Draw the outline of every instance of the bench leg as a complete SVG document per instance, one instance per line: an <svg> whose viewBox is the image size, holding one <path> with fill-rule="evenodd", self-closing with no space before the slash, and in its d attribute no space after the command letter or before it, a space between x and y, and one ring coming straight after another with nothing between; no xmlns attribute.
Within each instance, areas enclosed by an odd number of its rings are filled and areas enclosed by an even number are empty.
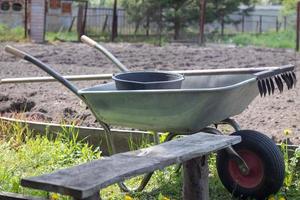
<svg viewBox="0 0 300 200"><path fill-rule="evenodd" d="M209 198L208 176L209 170L208 171L207 155L202 157L190 160L184 163L183 164L183 199L186 200L208 200Z"/></svg>
<svg viewBox="0 0 300 200"><path fill-rule="evenodd" d="M87 198L82 199L74 198L72 199L77 200L101 200L100 193L98 193L94 194L94 195Z"/></svg>

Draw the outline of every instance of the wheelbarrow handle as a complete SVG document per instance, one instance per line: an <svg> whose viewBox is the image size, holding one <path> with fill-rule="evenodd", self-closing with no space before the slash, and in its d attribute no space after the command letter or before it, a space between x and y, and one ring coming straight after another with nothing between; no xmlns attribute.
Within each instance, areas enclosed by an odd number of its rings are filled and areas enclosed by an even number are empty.
<svg viewBox="0 0 300 200"><path fill-rule="evenodd" d="M36 58L22 51L11 46L7 45L5 48L5 51L19 58L21 58L28 61L37 66L44 71L61 83L65 86L75 94L79 97L82 98L82 97L83 96L79 95L78 90L75 86L61 75L50 67Z"/></svg>
<svg viewBox="0 0 300 200"><path fill-rule="evenodd" d="M129 72L129 69L124 65L112 54L105 48L101 45L95 41L88 37L84 35L81 36L81 41L86 44L97 49L101 52L109 59L123 72Z"/></svg>

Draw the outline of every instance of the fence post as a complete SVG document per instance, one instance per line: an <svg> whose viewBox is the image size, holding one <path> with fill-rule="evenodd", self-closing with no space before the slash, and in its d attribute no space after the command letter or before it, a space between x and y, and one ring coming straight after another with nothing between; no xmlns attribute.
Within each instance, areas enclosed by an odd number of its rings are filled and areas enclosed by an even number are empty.
<svg viewBox="0 0 300 200"><path fill-rule="evenodd" d="M260 15L259 20L259 32L261 35L262 31L262 15Z"/></svg>
<svg viewBox="0 0 300 200"><path fill-rule="evenodd" d="M102 27L102 32L104 33L106 30L107 25L108 21L108 14L106 14L103 26Z"/></svg>
<svg viewBox="0 0 300 200"><path fill-rule="evenodd" d="M287 16L284 16L284 30L288 29L287 28Z"/></svg>
<svg viewBox="0 0 300 200"><path fill-rule="evenodd" d="M296 32L296 51L299 51L299 45L300 33L300 29L299 31L300 27L300 2L298 2L297 5L297 17Z"/></svg>
<svg viewBox="0 0 300 200"><path fill-rule="evenodd" d="M244 31L245 25L245 16L246 15L242 14L242 33L244 33L245 29Z"/></svg>
<svg viewBox="0 0 300 200"><path fill-rule="evenodd" d="M114 42L116 37L117 37L118 33L118 16L117 11L118 13L117 8L117 0L114 0L113 13L112 28L112 30L111 41Z"/></svg>
<svg viewBox="0 0 300 200"><path fill-rule="evenodd" d="M78 41L80 41L80 37L84 34L83 27L83 17L84 15L83 10L84 12L83 7L83 6L80 2L78 6L77 21L77 37Z"/></svg>
<svg viewBox="0 0 300 200"><path fill-rule="evenodd" d="M276 32L280 31L279 30L279 23L278 16L276 16Z"/></svg>
<svg viewBox="0 0 300 200"><path fill-rule="evenodd" d="M206 5L206 0L200 0L199 4L200 8L200 12L199 25L199 43L200 45L204 45L204 31L205 21Z"/></svg>
<svg viewBox="0 0 300 200"><path fill-rule="evenodd" d="M84 16L83 24L82 27L83 25L82 29L84 29L82 31L84 35L86 31L85 32L86 28L87 15L88 7L88 1L85 1L85 5Z"/></svg>
<svg viewBox="0 0 300 200"><path fill-rule="evenodd" d="M162 46L162 39L163 25L163 20L162 22L163 18L163 11L162 6L160 1L159 6L159 46Z"/></svg>
<svg viewBox="0 0 300 200"><path fill-rule="evenodd" d="M28 7L28 2L29 1L25 0L24 11L24 37L27 38L28 32L28 10L27 5Z"/></svg>
<svg viewBox="0 0 300 200"><path fill-rule="evenodd" d="M150 33L150 18L148 14L147 13L146 22L146 36L149 37Z"/></svg>
<svg viewBox="0 0 300 200"><path fill-rule="evenodd" d="M224 16L222 13L221 20L221 35L223 38L224 34Z"/></svg>

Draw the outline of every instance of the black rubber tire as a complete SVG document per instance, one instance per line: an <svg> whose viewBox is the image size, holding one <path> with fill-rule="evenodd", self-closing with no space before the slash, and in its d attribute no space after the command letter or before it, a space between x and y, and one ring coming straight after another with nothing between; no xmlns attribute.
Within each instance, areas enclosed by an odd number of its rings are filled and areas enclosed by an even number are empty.
<svg viewBox="0 0 300 200"><path fill-rule="evenodd" d="M255 183L255 186L245 187L238 183L238 181L233 178L231 174L236 172L228 171L231 170L228 162L232 163L232 159L225 150L219 151L217 155L217 170L221 181L225 187L233 196L238 197L244 199L249 197L254 198L260 200L267 198L269 195L277 193L280 189L282 187L285 175L285 168L284 159L282 154L280 150L272 140L265 135L256 131L250 130L242 130L234 133L231 135L241 136L242 142L232 147L238 152L246 151L252 153L260 159L260 164L258 164L263 171L261 175L262 178L258 178L258 183ZM251 163L257 163L256 161Z"/></svg>

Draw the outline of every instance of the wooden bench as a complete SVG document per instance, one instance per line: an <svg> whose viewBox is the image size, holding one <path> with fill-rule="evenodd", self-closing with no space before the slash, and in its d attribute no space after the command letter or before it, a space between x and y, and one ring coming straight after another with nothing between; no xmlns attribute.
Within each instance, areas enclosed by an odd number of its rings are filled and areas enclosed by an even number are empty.
<svg viewBox="0 0 300 200"><path fill-rule="evenodd" d="M222 149L240 142L241 138L238 136L221 136L204 133L198 133L147 148L129 152L116 154L112 156L90 162L73 167L56 171L56 172L35 177L25 178L21 180L21 185L27 187L58 193L71 196L75 199L88 200L96 200L100 199L100 190L112 184L120 182L132 177L164 168L173 164L179 163L183 163L183 172L184 176L183 185L183 199L188 200L192 200L209 199L208 190L208 174L207 155L211 153ZM22 199L20 197L15 199Z"/></svg>

